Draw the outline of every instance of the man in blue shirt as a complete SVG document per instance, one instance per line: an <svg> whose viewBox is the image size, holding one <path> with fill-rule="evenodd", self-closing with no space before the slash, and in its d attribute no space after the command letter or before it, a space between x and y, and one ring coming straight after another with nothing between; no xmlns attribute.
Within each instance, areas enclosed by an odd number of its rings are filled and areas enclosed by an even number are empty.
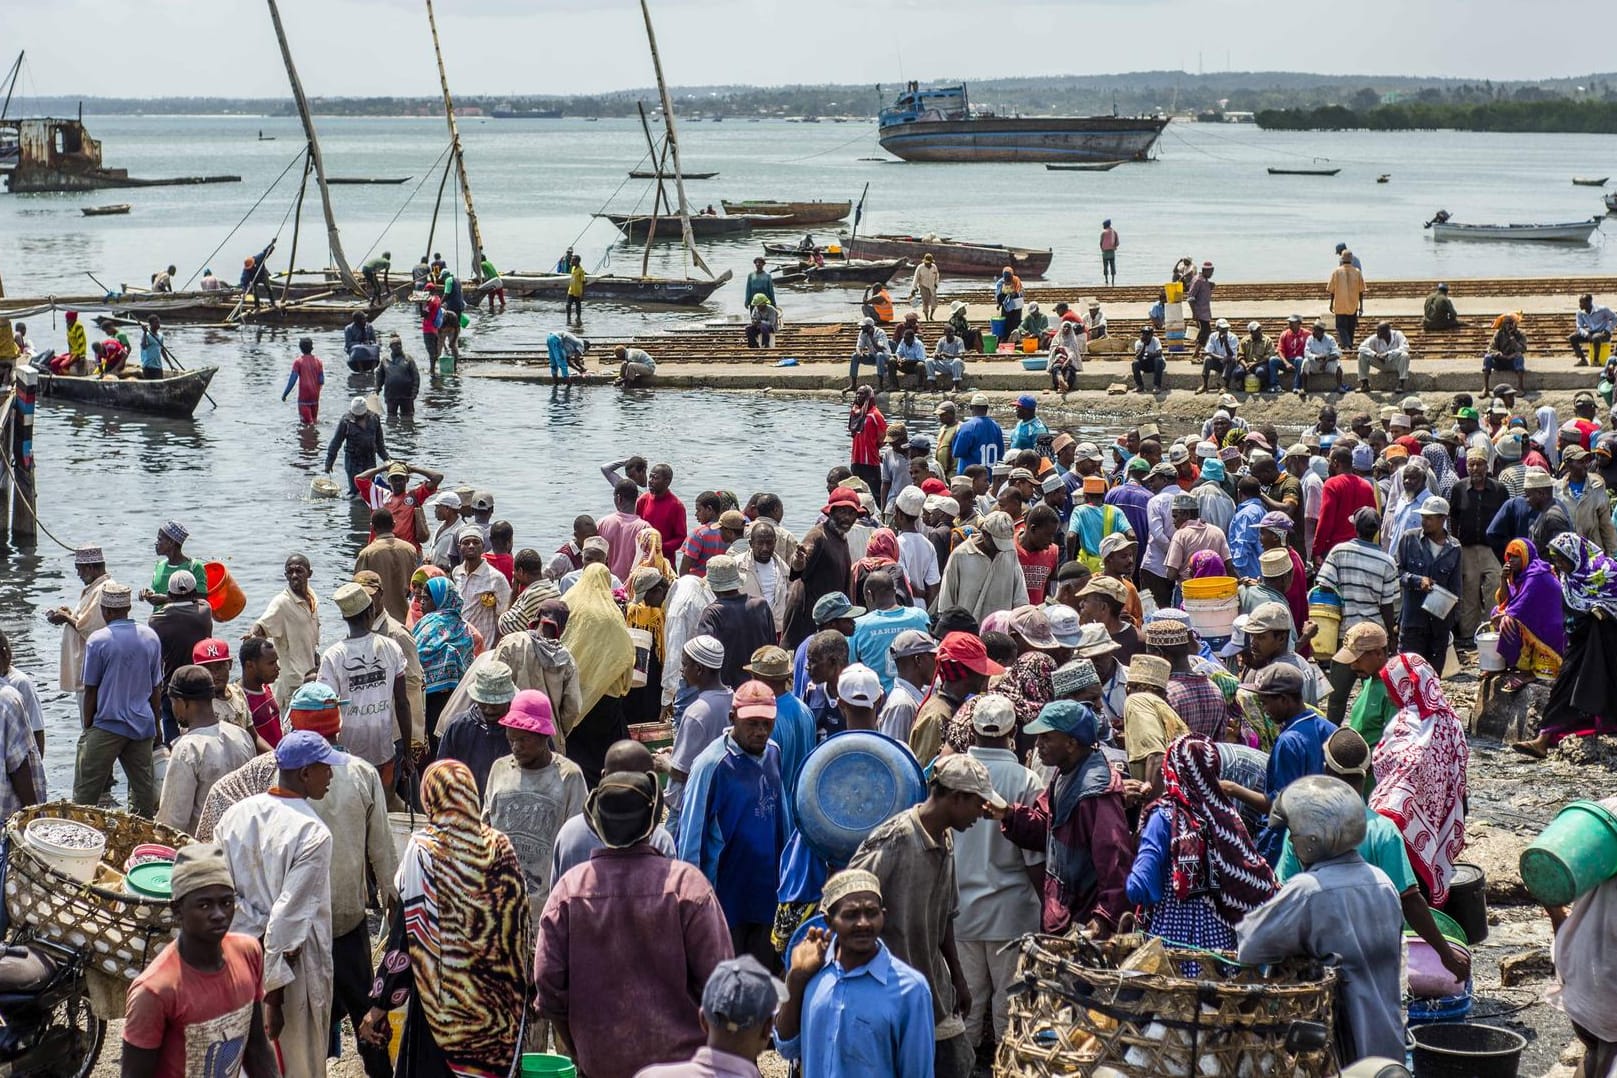
<svg viewBox="0 0 1617 1078"><path fill-rule="evenodd" d="M925 608L897 603L894 578L888 571L876 570L865 579L865 597L870 606L869 611L855 621L850 644L853 662L861 663L875 671L882 684L883 693L890 693L897 670L890 654L891 642L906 629L926 631L930 628L930 619Z"/></svg>
<svg viewBox="0 0 1617 1078"><path fill-rule="evenodd" d="M1042 436L1049 434L1048 426L1036 416L1037 400L1032 394L1021 394L1015 404L1015 411L1018 421L1010 441L1010 448L1015 450L1036 449L1038 440Z"/></svg>
<svg viewBox="0 0 1617 1078"><path fill-rule="evenodd" d="M932 996L925 978L914 968L894 957L880 938L886 923L880 881L872 872L849 869L828 879L821 895L828 929L811 928L792 952L786 982L789 996L776 1019L776 1049L785 1060L800 1063L803 1078L929 1078L934 1074Z"/></svg>
<svg viewBox="0 0 1617 1078"><path fill-rule="evenodd" d="M140 353L142 377L148 379L157 379L162 377L164 372L163 359L163 339L160 329L160 318L156 315L152 315L143 329L140 344Z"/></svg>
<svg viewBox="0 0 1617 1078"><path fill-rule="evenodd" d="M770 740L779 749L781 777L788 807L794 803L797 779L805 760L817 743L817 734L814 717L803 700L791 691L793 671L791 655L782 648L772 645L758 648L743 669L751 677L768 686L775 695L776 714Z"/></svg>
<svg viewBox="0 0 1617 1078"><path fill-rule="evenodd" d="M155 813L157 802L152 755L163 680L161 642L154 631L129 619L133 593L127 585L108 583L101 592L101 612L107 626L90 635L86 645L83 673L84 692L81 704L81 720L84 730L79 743L73 798L76 803L95 805L110 785L114 760L122 766L129 788L131 812L149 817Z"/></svg>
<svg viewBox="0 0 1617 1078"><path fill-rule="evenodd" d="M1259 561L1262 551L1258 524L1268 511L1260 496L1263 485L1254 477L1249 475L1240 478L1237 482L1238 505L1230 523L1228 538L1236 575L1239 579L1261 580Z"/></svg>
<svg viewBox="0 0 1617 1078"><path fill-rule="evenodd" d="M778 961L770 940L776 909L776 883L791 824L780 771L780 750L770 739L777 713L775 694L767 684L756 680L744 682L735 692L730 713L731 727L700 754L687 778L677 839L678 857L698 867L712 883L729 926L735 953L749 954L771 967Z"/></svg>
<svg viewBox="0 0 1617 1078"><path fill-rule="evenodd" d="M1609 343L1617 326L1617 315L1608 306L1595 306L1592 295L1586 293L1579 297L1575 331L1569 336L1568 341L1577 359L1576 366L1586 366L1589 362L1583 345Z"/></svg>
<svg viewBox="0 0 1617 1078"><path fill-rule="evenodd" d="M1549 540L1559 533L1573 530L1571 519L1565 510L1554 499L1554 478L1542 468L1529 467L1523 479L1523 495L1509 497L1487 527L1485 536L1489 545L1502 550L1512 539L1530 539L1539 550L1547 549Z"/></svg>
<svg viewBox="0 0 1617 1078"><path fill-rule="evenodd" d="M1265 792L1259 793L1227 781L1220 783L1225 792L1235 800L1265 815L1287 785L1304 776L1322 774L1325 766L1325 744L1338 727L1303 702L1304 675L1296 666L1272 662L1258 671L1252 681L1241 686L1255 693L1264 712L1282 731L1276 738L1268 760ZM1285 824L1272 821L1256 838L1258 848L1271 867L1278 864L1283 851L1286 832Z"/></svg>
<svg viewBox="0 0 1617 1078"><path fill-rule="evenodd" d="M970 400L971 418L962 423L955 436L951 451L956 463L956 474L964 475L967 466L979 464L989 469L1004 456L1006 443L1003 430L989 415L990 402L986 394L976 393Z"/></svg>

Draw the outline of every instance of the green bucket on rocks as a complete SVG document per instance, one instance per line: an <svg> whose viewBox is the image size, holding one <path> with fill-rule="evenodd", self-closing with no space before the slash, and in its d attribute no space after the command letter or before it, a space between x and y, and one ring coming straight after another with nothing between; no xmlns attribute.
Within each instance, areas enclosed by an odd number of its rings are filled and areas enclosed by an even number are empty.
<svg viewBox="0 0 1617 1078"><path fill-rule="evenodd" d="M520 1075L524 1078L576 1078L576 1069L572 1060L564 1056L548 1053L526 1053L521 1058Z"/></svg>
<svg viewBox="0 0 1617 1078"><path fill-rule="evenodd" d="M1617 817L1601 805L1591 801L1577 801L1566 806L1549 825L1520 855L1519 866L1522 881L1534 898L1546 905L1567 905L1617 874Z"/></svg>

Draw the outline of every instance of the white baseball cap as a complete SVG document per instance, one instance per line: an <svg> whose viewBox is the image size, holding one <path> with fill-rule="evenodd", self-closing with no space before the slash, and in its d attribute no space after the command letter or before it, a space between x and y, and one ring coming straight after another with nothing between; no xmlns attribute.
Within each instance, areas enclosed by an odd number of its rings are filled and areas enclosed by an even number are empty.
<svg viewBox="0 0 1617 1078"><path fill-rule="evenodd" d="M863 664L856 663L845 668L839 678L837 686L837 698L857 707L875 707L883 695L883 691L879 677L874 670Z"/></svg>

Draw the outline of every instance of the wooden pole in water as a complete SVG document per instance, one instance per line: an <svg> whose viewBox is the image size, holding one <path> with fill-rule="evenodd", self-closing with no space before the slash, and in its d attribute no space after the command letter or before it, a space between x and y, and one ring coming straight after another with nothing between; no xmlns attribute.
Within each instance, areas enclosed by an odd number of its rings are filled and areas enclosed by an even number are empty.
<svg viewBox="0 0 1617 1078"><path fill-rule="evenodd" d="M458 181L465 205L468 229L472 250L471 260L472 269L468 276L480 279L483 248L479 225L468 180L455 114L442 57L433 9L432 0L426 0L426 8L435 52Z"/></svg>
<svg viewBox="0 0 1617 1078"><path fill-rule="evenodd" d="M308 103L295 67L275 0L267 0L276 36L283 58L297 109L305 131L311 159L320 193L327 226L329 247L343 284L355 294L363 294L361 287L355 278L343 251L326 182L322 156Z"/></svg>
<svg viewBox="0 0 1617 1078"><path fill-rule="evenodd" d="M296 265L297 251L301 225L301 212L305 197L308 179L311 169L311 156L306 151L304 168L294 212L294 229L288 261L288 270L282 290L281 303L284 307L288 301L292 279L292 268Z"/></svg>
<svg viewBox="0 0 1617 1078"><path fill-rule="evenodd" d="M11 454L14 481L11 532L13 542L20 546L33 546L37 540L35 468L32 439L39 378L38 372L29 364L21 364L14 371L14 396L10 416L11 438L6 448Z"/></svg>

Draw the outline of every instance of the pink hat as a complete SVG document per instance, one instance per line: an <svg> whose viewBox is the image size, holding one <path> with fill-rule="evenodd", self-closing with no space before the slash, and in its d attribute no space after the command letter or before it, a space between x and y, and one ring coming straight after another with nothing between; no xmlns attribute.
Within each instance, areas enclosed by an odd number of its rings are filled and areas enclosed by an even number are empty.
<svg viewBox="0 0 1617 1078"><path fill-rule="evenodd" d="M556 733L551 702L542 691L529 689L518 692L511 702L508 712L498 721L501 726L537 734L550 736Z"/></svg>
<svg viewBox="0 0 1617 1078"><path fill-rule="evenodd" d="M732 705L738 718L766 717L774 718L777 712L776 698L772 689L760 680L749 680L741 685L735 692Z"/></svg>

